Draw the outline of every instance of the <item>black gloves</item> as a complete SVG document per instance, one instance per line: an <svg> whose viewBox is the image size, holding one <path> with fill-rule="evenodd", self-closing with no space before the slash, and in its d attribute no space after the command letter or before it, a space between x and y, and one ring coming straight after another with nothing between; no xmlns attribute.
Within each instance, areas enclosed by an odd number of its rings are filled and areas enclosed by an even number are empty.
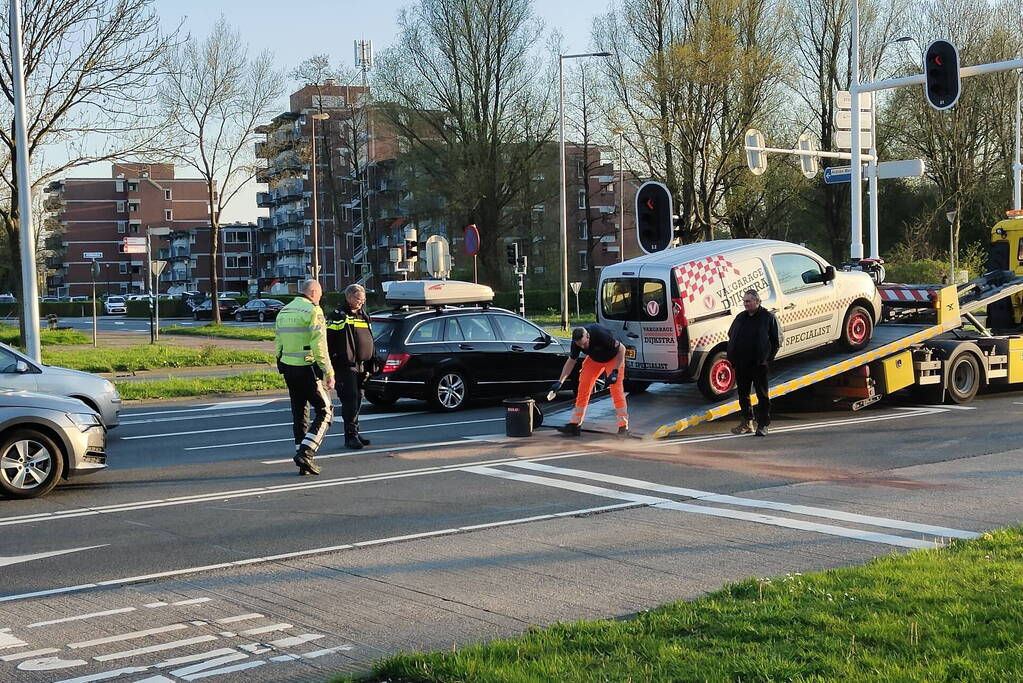
<svg viewBox="0 0 1023 683"><path fill-rule="evenodd" d="M555 381L551 386L550 391L553 392L557 392L561 390L563 383L560 381Z"/></svg>
<svg viewBox="0 0 1023 683"><path fill-rule="evenodd" d="M611 373L608 377L607 382L607 386L610 386L614 384L618 381L619 371L616 367Z"/></svg>

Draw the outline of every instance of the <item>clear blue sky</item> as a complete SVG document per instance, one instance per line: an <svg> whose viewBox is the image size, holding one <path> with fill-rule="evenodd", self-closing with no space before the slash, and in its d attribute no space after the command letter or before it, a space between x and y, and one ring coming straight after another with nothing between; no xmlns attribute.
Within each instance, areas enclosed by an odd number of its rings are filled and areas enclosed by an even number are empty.
<svg viewBox="0 0 1023 683"><path fill-rule="evenodd" d="M353 62L353 40L372 39L377 52L391 45L395 39L397 13L410 2L406 0L307 0L291 3L280 0L155 0L165 26L172 27L183 21L184 30L198 36L206 33L210 25L222 14L242 33L254 53L269 47L282 67L290 68L312 54L327 53L336 61L350 66ZM534 0L534 10L550 28L555 28L563 34L566 50L580 50L587 47L593 16L607 11L608 1L584 2L580 0ZM255 207L253 191L241 193L229 206L225 216L226 220L249 220L266 212ZM87 175L94 175L98 172L91 168ZM283 111L287 101L282 101Z"/></svg>

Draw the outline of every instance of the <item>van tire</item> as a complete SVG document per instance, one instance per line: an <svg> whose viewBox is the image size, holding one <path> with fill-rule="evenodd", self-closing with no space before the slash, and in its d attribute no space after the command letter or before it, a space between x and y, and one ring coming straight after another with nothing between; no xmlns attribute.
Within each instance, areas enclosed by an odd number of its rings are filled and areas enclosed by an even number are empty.
<svg viewBox="0 0 1023 683"><path fill-rule="evenodd" d="M735 390L735 371L728 360L726 351L720 350L710 355L703 365L697 385L700 391L706 398L712 401L720 401L732 395Z"/></svg>
<svg viewBox="0 0 1023 683"><path fill-rule="evenodd" d="M652 383L652 382L633 380L626 379L623 383L623 387L626 392L630 394L637 394L646 392Z"/></svg>
<svg viewBox="0 0 1023 683"><path fill-rule="evenodd" d="M840 340L842 345L849 351L857 351L866 347L872 338L873 328L873 320L869 312L861 306L855 305L849 308L843 320Z"/></svg>

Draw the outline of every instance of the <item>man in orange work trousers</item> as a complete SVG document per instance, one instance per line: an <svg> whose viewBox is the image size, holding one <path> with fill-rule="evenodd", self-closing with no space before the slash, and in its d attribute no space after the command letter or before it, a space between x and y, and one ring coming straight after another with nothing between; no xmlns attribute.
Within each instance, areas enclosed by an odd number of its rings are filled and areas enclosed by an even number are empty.
<svg viewBox="0 0 1023 683"><path fill-rule="evenodd" d="M580 354L586 355L580 374L575 407L571 421L558 430L566 436L577 437L581 432L581 427L595 382L602 373L606 374L616 414L619 436L629 436L628 417L624 387L624 370L625 347L617 341L608 329L598 324L590 324L573 330L570 354L563 368L559 381L552 386L552 391L558 391L574 368Z"/></svg>

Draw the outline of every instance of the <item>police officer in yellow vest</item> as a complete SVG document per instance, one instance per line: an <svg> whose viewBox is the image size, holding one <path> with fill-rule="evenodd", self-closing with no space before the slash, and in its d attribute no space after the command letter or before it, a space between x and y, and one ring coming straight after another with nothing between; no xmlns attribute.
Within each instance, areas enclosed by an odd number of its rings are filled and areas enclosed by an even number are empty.
<svg viewBox="0 0 1023 683"><path fill-rule="evenodd" d="M334 388L334 372L328 356L325 317L318 304L322 295L321 285L316 280L307 280L303 285L301 295L281 309L276 319L276 354L279 370L284 377L291 400L294 434L297 451L294 459L301 475L321 473L312 460L332 422L333 410L328 391ZM314 408L314 419L309 423L309 404Z"/></svg>
<svg viewBox="0 0 1023 683"><path fill-rule="evenodd" d="M337 388L345 430L345 446L350 449L360 449L369 444L369 440L359 434L359 417L366 379L374 370L374 341L369 317L365 311L366 293L362 286L353 283L344 290L344 302L333 311L327 321L327 339L329 354L337 379Z"/></svg>

